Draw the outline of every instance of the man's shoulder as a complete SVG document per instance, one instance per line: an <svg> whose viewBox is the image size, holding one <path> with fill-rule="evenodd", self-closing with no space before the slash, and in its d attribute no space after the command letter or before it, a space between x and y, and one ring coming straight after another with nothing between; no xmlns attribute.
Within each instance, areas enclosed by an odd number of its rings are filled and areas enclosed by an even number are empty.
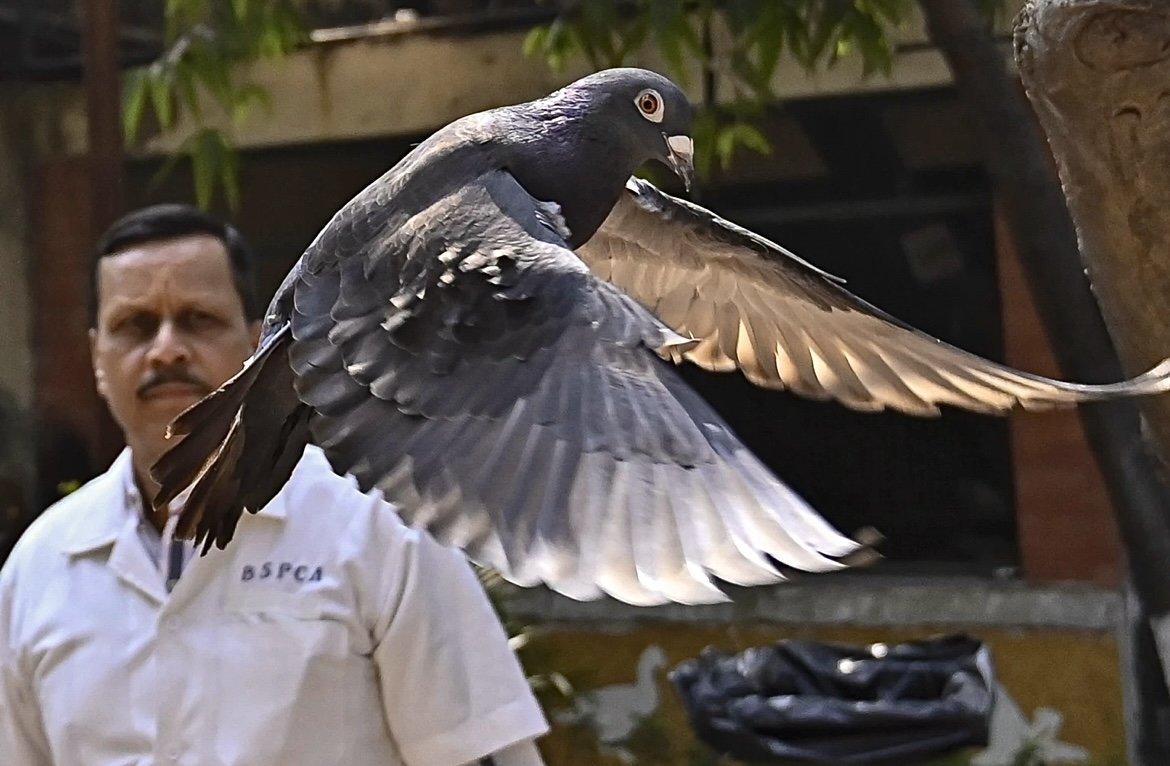
<svg viewBox="0 0 1170 766"><path fill-rule="evenodd" d="M279 497L289 518L302 518L311 516L321 522L333 520L346 526L357 524L361 526L370 525L381 528L387 533L397 535L406 533L409 528L405 527L395 506L384 499L379 491L362 492L352 475L341 475L334 470L323 451L315 446L309 445Z"/></svg>
<svg viewBox="0 0 1170 766"><path fill-rule="evenodd" d="M63 540L67 532L76 528L78 517L91 513L95 505L111 502L110 491L111 476L108 471L99 475L46 508L30 525L22 537L46 542Z"/></svg>
<svg viewBox="0 0 1170 766"><path fill-rule="evenodd" d="M379 491L362 492L353 476L336 474L322 451L310 445L296 466L290 479L274 500L254 518L244 517L239 537L242 547L236 547L234 555L247 565L282 555L289 562L320 562L327 572L330 567L340 567L350 574L356 587L369 593L380 593L371 603L382 604L421 560L430 567L466 567L462 555L440 554L441 562L436 557L436 548L442 548L426 532L407 526L399 516L397 508L385 500Z"/></svg>
<svg viewBox="0 0 1170 766"><path fill-rule="evenodd" d="M323 451L311 443L305 449L301 459L294 468L289 480L279 494L292 511L308 504L316 507L348 504L361 499L368 501L374 497L362 492L353 477L335 472Z"/></svg>
<svg viewBox="0 0 1170 766"><path fill-rule="evenodd" d="M107 471L50 505L33 520L12 549L9 559L12 563L35 560L39 562L43 556L60 553L66 548L81 520L93 513L95 506L110 502L110 488L111 476Z"/></svg>

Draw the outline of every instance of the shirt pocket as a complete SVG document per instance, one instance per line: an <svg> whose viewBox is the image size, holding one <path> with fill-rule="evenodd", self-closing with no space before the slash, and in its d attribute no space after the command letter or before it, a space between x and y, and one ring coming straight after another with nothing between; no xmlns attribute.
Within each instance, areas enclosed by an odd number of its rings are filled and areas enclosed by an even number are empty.
<svg viewBox="0 0 1170 766"><path fill-rule="evenodd" d="M344 735L349 723L349 707L354 686L359 684L364 658L353 653L345 623L326 617L328 604L320 595L260 589L249 589L229 595L217 633L218 714L220 759L224 764L327 764L343 762L346 754Z"/></svg>

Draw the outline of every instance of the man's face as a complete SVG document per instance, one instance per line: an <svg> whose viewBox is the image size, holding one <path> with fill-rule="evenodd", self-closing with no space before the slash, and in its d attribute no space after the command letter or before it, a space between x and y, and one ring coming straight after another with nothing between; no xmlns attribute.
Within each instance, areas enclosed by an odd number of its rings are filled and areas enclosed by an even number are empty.
<svg viewBox="0 0 1170 766"><path fill-rule="evenodd" d="M135 245L100 259L98 269L98 305L96 325L91 332L91 351L97 386L135 454L135 464L149 465L166 450L165 429L174 417L232 376L256 347L257 325L246 320L242 303L234 285L229 259L222 242L210 235L193 235Z"/></svg>

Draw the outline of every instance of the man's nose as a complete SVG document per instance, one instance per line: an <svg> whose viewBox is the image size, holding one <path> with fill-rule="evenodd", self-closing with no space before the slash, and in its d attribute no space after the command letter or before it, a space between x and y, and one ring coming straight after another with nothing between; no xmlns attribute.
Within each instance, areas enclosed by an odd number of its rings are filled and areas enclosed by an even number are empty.
<svg viewBox="0 0 1170 766"><path fill-rule="evenodd" d="M149 350L149 361L154 365L165 366L187 361L190 352L185 336L172 321L163 321L159 325Z"/></svg>

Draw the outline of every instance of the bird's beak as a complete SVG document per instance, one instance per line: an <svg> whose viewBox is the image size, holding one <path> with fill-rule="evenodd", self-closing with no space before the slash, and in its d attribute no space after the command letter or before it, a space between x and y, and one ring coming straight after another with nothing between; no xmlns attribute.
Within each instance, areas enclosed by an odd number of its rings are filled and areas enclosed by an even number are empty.
<svg viewBox="0 0 1170 766"><path fill-rule="evenodd" d="M674 135L665 137L669 153L668 163L672 170L682 181L686 190L690 192L694 179L694 169L693 158L694 152L692 139L685 135Z"/></svg>

